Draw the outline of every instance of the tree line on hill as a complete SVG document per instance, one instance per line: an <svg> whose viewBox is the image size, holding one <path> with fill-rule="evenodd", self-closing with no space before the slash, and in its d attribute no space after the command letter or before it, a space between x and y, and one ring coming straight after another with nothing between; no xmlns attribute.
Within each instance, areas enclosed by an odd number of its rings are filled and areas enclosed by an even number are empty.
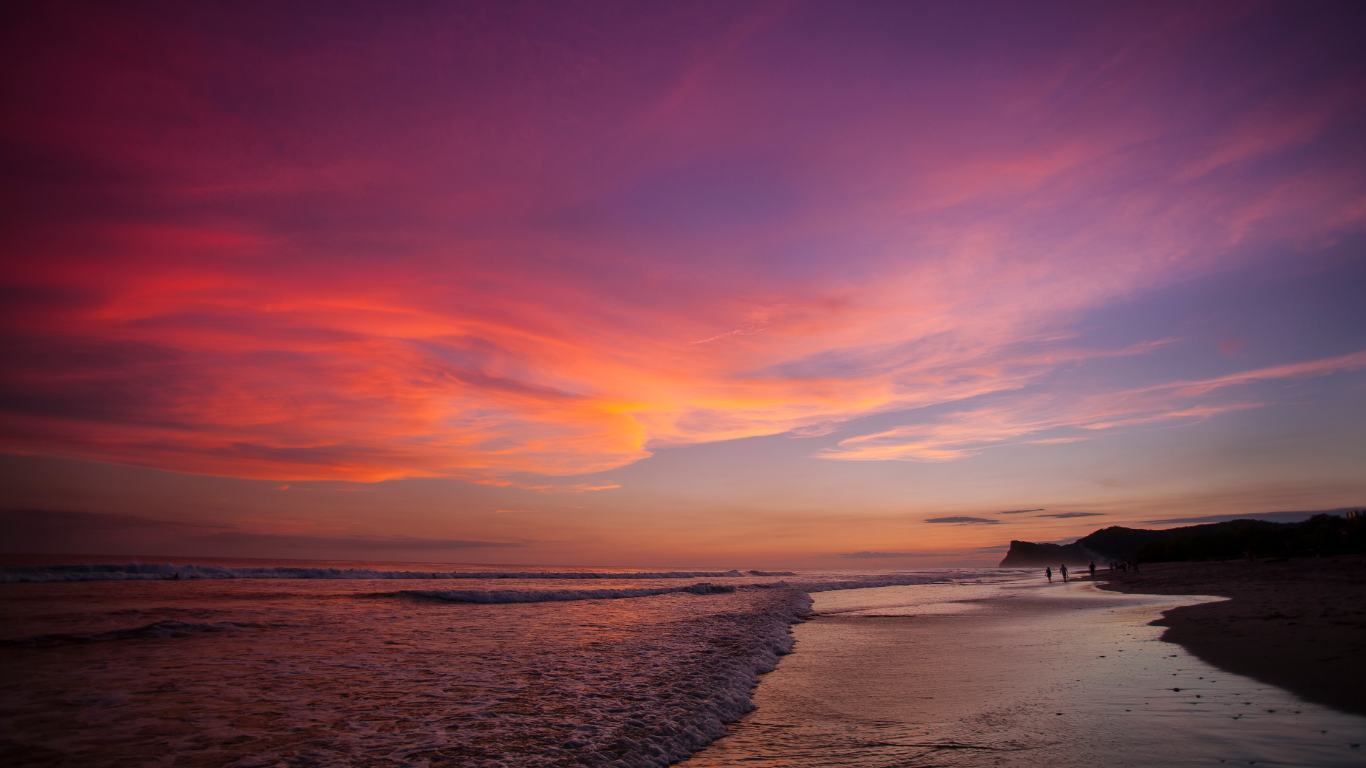
<svg viewBox="0 0 1366 768"><path fill-rule="evenodd" d="M1241 520L1216 525L1226 527L1216 530L1198 530L1204 526L1197 526L1178 535L1148 542L1137 550L1134 557L1140 562L1163 562L1225 560L1245 558L1330 556L1348 554L1366 554L1366 515L1353 511L1346 517L1328 514L1319 514L1299 523L1270 523L1265 521Z"/></svg>

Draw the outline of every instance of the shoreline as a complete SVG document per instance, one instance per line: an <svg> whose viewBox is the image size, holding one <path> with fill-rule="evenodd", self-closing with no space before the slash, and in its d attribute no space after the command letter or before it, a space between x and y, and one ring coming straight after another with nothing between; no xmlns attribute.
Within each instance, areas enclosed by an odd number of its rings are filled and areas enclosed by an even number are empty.
<svg viewBox="0 0 1366 768"><path fill-rule="evenodd" d="M989 765L1069 766L1104 765L1119 768L1196 768L1218 762L1358 767L1366 719L1306 702L1290 690L1224 671L1158 638L1163 628L1153 625L1166 610L1218 598L1119 593L1101 590L1088 579L1049 584L1039 577L1011 583L969 583L819 593L808 621L795 627L796 650L762 678L752 698L756 709L728 727L726 735L679 764L688 768L736 768L753 765L816 768L838 765L848 768L972 768Z"/></svg>
<svg viewBox="0 0 1366 768"><path fill-rule="evenodd" d="M1141 574L1097 573L1095 584L1100 589L1129 594L1208 595L1230 599L1168 609L1154 625L1166 628L1161 637L1216 667L1291 691L1305 700L1354 714L1366 715L1366 556L1342 556L1281 561L1240 561L1221 563L1160 563L1143 565Z"/></svg>

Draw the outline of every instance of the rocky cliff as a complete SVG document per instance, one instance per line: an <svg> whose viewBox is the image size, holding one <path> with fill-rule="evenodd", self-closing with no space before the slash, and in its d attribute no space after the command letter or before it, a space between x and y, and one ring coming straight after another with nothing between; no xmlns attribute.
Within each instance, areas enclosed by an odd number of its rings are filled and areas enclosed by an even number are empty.
<svg viewBox="0 0 1366 768"><path fill-rule="evenodd" d="M1102 564L1106 559L1086 550L1078 543L1063 545L1044 543L1035 543L1013 540L1006 556L998 567L1037 567L1066 565L1085 565L1095 560Z"/></svg>

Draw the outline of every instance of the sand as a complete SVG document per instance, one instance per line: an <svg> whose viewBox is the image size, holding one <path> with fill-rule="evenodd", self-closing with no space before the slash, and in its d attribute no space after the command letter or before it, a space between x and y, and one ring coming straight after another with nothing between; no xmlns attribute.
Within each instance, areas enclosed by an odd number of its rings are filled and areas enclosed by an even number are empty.
<svg viewBox="0 0 1366 768"><path fill-rule="evenodd" d="M1219 598L1116 593L1099 590L1089 579L1047 584L1040 575L1019 582L869 589L814 594L816 615L794 629L797 650L761 681L753 698L758 709L728 729L728 735L681 764L687 768L736 768L759 765L780 768L975 768L994 765L1021 768L1180 768L1226 764L1360 767L1366 735L1366 718L1307 702L1287 690L1223 671L1158 638L1164 630L1150 623L1176 607Z"/></svg>
<svg viewBox="0 0 1366 768"><path fill-rule="evenodd" d="M1097 573L1097 587L1130 594L1213 595L1232 599L1167 609L1156 625L1167 627L1161 639L1184 647L1195 656L1219 668L1292 691L1306 700L1366 716L1366 556L1346 556L1252 562L1150 564L1136 575Z"/></svg>

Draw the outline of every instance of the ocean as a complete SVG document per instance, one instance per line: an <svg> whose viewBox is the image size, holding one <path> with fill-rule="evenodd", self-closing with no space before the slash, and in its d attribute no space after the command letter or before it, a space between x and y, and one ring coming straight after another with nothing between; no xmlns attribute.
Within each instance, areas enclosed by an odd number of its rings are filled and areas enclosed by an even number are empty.
<svg viewBox="0 0 1366 768"><path fill-rule="evenodd" d="M810 610L810 590L1002 577L996 573L953 571L901 574L720 572L645 573L619 569L568 569L396 563L200 559L191 564L111 563L12 566L0 571L4 682L0 727L9 765L342 766L349 765L664 766L709 743L752 707L749 694L758 677L792 649L791 625Z"/></svg>
<svg viewBox="0 0 1366 768"><path fill-rule="evenodd" d="M1152 757L1151 735L1166 717L1188 722L1193 706L1167 701L1168 668L1200 669L1144 623L1173 599L1080 594L1085 585L1044 592L1037 573L994 569L889 573L718 571L646 572L626 569L391 563L198 559L150 563L104 557L58 565L37 560L0 569L0 760L11 766L135 766L264 768L278 766L598 766L627 767L754 765L1207 765L1230 747L1201 725L1183 737L1199 760L1069 762L1067 755L1104 755L1114 745ZM1264 716L1256 732L1276 734L1258 754L1295 754L1297 739L1327 724L1337 737L1366 721L1303 704L1247 681L1219 688L1223 709L1244 706L1229 692L1241 685L1255 700L1297 710L1291 727ZM1149 658L1151 668L1117 670L1094 659L1120 632L1132 659ZM1129 721L1084 682L1109 675L1112 686L1128 684ZM1319 765L1352 765L1362 752L1318 737ZM1090 730L1068 696L1094 709Z"/></svg>

